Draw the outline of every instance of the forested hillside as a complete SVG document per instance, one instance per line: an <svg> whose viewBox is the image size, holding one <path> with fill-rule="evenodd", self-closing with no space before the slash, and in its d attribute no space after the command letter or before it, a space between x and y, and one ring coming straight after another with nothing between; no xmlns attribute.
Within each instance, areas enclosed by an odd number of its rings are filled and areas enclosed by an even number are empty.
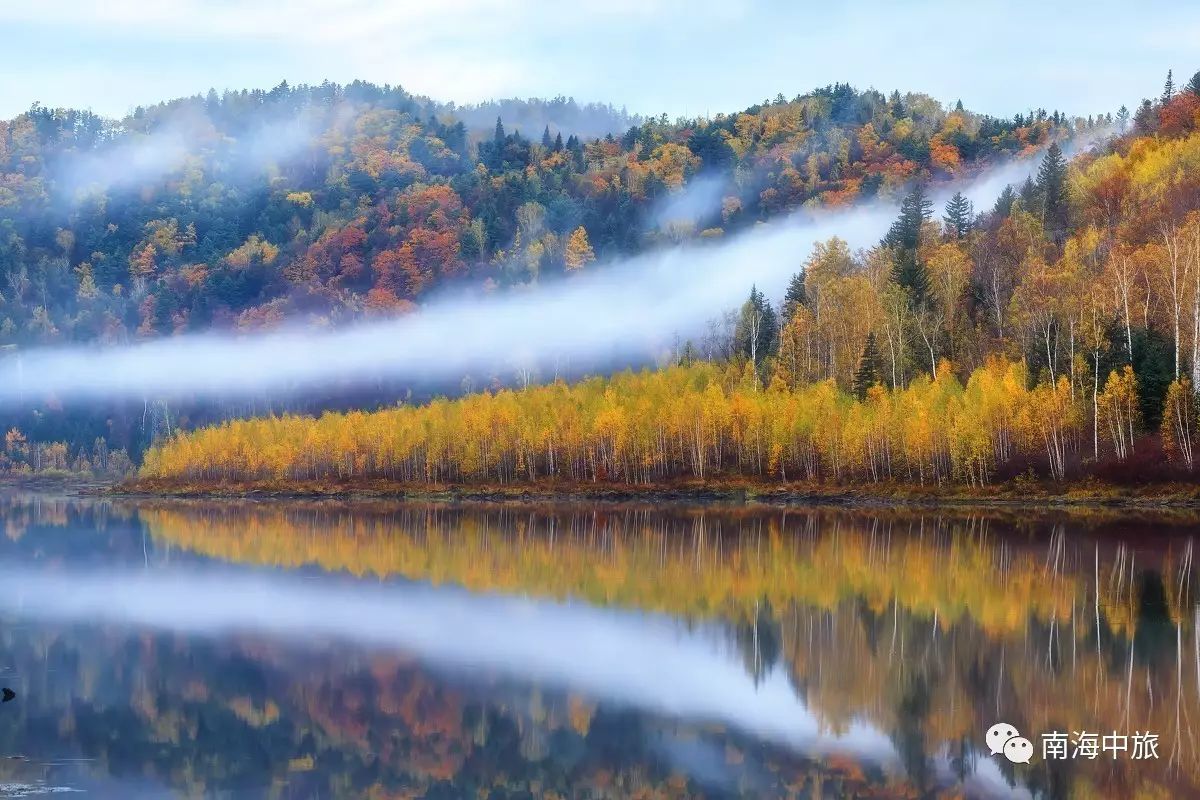
<svg viewBox="0 0 1200 800"><path fill-rule="evenodd" d="M895 197L911 183L955 177L1097 124L1096 118L1073 120L1043 111L1003 120L945 108L926 96L859 92L844 84L705 120L647 120L602 138L586 138L547 119L592 131L629 120L620 111L564 101L499 103L458 110L393 88L357 83L196 96L138 110L119 122L88 113L37 106L0 127L0 344L32 345L68 341L116 342L214 328L255 330L293 318L324 325L376 313L406 312L445 284L487 289L529 283L600 259L699 234L715 235L809 203L838 204L876 196ZM711 177L713 211L661 221L653 213L663 198L699 176ZM486 132L467 125L494 110L511 118L490 118ZM526 119L543 124L534 130L519 127Z"/></svg>
<svg viewBox="0 0 1200 800"><path fill-rule="evenodd" d="M785 297L729 297L731 316L704 341L682 342L676 359L717 361L725 390L808 392L823 382L853 402L865 402L875 386L899 394L922 379L952 378L964 386L991 362L1020 370L1030 391L1041 384L1069 398L1063 442L1021 452L1046 474L1062 477L1085 461L1128 456L1136 439L1158 434L1174 412L1180 432L1171 451L1191 459L1191 390L1175 380L1200 377L1200 138L1196 133L1200 78L1129 111L1075 119L1041 111L1002 120L943 106L927 97L835 86L704 120L641 119L622 134L588 139L556 124L524 133L500 120L480 131L481 108L587 127L623 122L623 112L566 101L509 101L465 111L391 88L359 83L207 95L138 109L122 122L38 106L4 125L0 145L0 342L10 350L72 342L113 344L213 329L251 333L288 322L326 327L377 315L411 313L442 291L484 294L537 285L576 271L602 269L607 258L732 234L798 207L838 206L876 198L900 203L899 218L877 247L855 252L837 238L795 255L796 276ZM155 438L208 421L255 413L255 406L167 405L148 397L136 406L46 407L8 417L7 469L93 468L120 447L136 455ZM991 208L975 209L960 194L939 210L927 199L931 185L977 174L1016 155L1041 158L1037 176L1005 191ZM1082 133L1099 143L1068 162L1058 144ZM379 407L405 395L355 396L353 405ZM938 479L965 477L949 460L934 472ZM994 457L972 481L1006 470Z"/></svg>
<svg viewBox="0 0 1200 800"><path fill-rule="evenodd" d="M983 484L1029 471L1054 480L1096 475L1120 481L1190 477L1200 444L1195 388L1200 376L1200 75L1179 93L1169 79L1160 99L1143 103L1130 130L1067 162L1056 144L1049 145L1035 177L1003 193L992 208L979 215L957 194L937 217L920 183L905 195L897 220L876 247L855 254L838 238L817 245L778 306L755 290L710 340L680 346L677 370L474 397L377 413L235 422L175 438L148 453L144 476L187 481L300 481L376 478L412 483L611 482L648 485L671 480L734 476L756 480Z"/></svg>

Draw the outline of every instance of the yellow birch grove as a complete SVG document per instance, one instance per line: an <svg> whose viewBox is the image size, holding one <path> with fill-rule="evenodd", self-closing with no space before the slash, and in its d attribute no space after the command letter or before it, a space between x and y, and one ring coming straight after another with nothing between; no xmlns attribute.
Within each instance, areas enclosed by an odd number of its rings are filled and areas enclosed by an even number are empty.
<svg viewBox="0 0 1200 800"><path fill-rule="evenodd" d="M370 412L327 413L317 418L293 415L234 421L177 435L148 451L141 477L194 481L303 481L375 479L413 483L511 484L544 480L639 485L668 481L725 477L769 481L852 481L984 485L1014 459L1047 463L1052 477L1063 478L1068 461L1091 443L1083 393L1072 396L1065 377L1031 387L1024 364L995 358L976 370L963 385L944 361L933 378L921 375L897 391L876 385L861 402L829 380L789 387L777 380L765 391L712 364L702 363L529 388L522 391L504 390ZM1114 373L1103 394L1106 415L1128 408L1127 378ZM1123 434L1114 432L1112 448L1120 448Z"/></svg>

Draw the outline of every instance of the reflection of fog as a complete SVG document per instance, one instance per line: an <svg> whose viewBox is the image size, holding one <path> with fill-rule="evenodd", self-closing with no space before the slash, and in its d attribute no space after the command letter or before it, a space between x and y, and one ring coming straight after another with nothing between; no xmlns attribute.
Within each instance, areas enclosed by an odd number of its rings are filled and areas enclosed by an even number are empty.
<svg viewBox="0 0 1200 800"><path fill-rule="evenodd" d="M670 617L635 613L422 586L370 585L229 571L196 573L179 570L146 572L84 571L45 573L7 570L0 574L0 608L28 617L76 622L119 622L211 635L237 631L260 631L291 638L333 638L402 649L444 666L463 669L495 669L517 678L549 683L643 709L695 720L719 722L808 753L841 752L890 765L898 759L886 735L864 723L854 723L841 736L823 732L780 669L770 672L756 681L717 628L703 626L687 630Z"/></svg>

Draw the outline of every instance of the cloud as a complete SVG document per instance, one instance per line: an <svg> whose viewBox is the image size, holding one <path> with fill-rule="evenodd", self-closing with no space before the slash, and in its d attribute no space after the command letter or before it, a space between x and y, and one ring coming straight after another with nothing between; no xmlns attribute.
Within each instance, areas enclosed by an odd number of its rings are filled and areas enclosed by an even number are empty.
<svg viewBox="0 0 1200 800"><path fill-rule="evenodd" d="M865 1L846 8L830 5L668 0L591 0L553 5L533 0L448 0L438 3L296 0L285 5L265 0L165 0L159 3L65 1L53 3L12 3L0 5L0 21L8 32L10 70L27 78L0 90L0 112L25 109L35 97L51 105L70 103L118 115L135 103L215 88L266 87L286 78L292 83L363 79L395 84L445 100L472 102L498 96L573 95L582 100L611 101L641 113L702 114L736 110L781 92L788 96L838 80L885 89L925 91L947 102L960 98L971 108L1007 116L1036 106L1083 114L1111 110L1157 91L1168 66L1190 76L1200 8L1164 2L1136 14L1114 3L1041 6L1022 1L1011 7L953 4L943 0L901 5ZM896 45L938 39L919 59L903 57ZM95 81L95 69L115 77ZM849 44L857 57L843 57ZM968 33L989 30L984 39Z"/></svg>

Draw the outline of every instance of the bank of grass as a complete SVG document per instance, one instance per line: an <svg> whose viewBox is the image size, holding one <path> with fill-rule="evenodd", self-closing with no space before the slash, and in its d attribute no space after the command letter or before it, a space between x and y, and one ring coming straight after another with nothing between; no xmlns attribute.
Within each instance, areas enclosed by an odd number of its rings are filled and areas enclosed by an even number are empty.
<svg viewBox="0 0 1200 800"><path fill-rule="evenodd" d="M137 478L113 486L113 491L124 494L179 497L374 498L412 499L553 501L570 500L603 501L657 500L740 504L807 505L915 505L1092 506L1200 508L1200 483L1156 483L1140 485L1120 485L1092 478L1071 482L1051 481L1023 477L982 487L880 483L870 485L791 483L757 483L740 479L684 480L654 484L541 482L502 484L414 484L383 479L309 480L192 481L166 478Z"/></svg>

